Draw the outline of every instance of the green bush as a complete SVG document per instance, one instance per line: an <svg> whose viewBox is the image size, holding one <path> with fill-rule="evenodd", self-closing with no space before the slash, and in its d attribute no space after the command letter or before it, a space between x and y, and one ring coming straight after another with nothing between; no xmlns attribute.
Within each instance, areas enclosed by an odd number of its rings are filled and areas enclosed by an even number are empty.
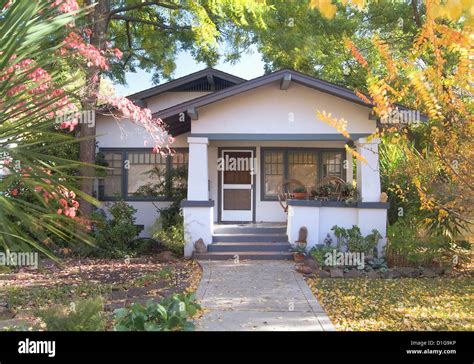
<svg viewBox="0 0 474 364"><path fill-rule="evenodd" d="M325 258L327 253L332 253L332 252L335 248L330 246L324 245L318 245L320 246L315 246L310 250L310 254L312 257L316 262L321 267L325 265Z"/></svg>
<svg viewBox="0 0 474 364"><path fill-rule="evenodd" d="M36 316L41 318L46 325L46 331L105 331L107 323L106 317L103 312L103 302L101 298L96 298L91 300L82 300L75 303L68 307L61 306L59 307L53 307L43 310L39 310L35 312Z"/></svg>
<svg viewBox="0 0 474 364"><path fill-rule="evenodd" d="M441 236L430 236L429 231L424 227L423 222L418 221L418 218L414 216L409 216L400 219L394 224L389 226L387 236L388 238L387 251L388 260L394 265L438 265L449 266L462 265L470 261L470 244L466 244L462 242L452 241L445 237Z"/></svg>
<svg viewBox="0 0 474 364"><path fill-rule="evenodd" d="M371 254L374 250L377 244L381 237L381 235L376 229L372 230L372 233L364 237L361 233L359 226L353 225L351 229L347 229L334 225L331 230L334 231L335 235L337 239L337 250L340 250L342 247L347 246L347 249L351 252L362 252L366 254Z"/></svg>
<svg viewBox="0 0 474 364"><path fill-rule="evenodd" d="M151 229L152 238L162 243L165 248L171 251L178 256L182 256L184 253L184 247L185 243L184 238L184 224L183 219L181 215L176 224L166 227L162 223L161 214Z"/></svg>
<svg viewBox="0 0 474 364"><path fill-rule="evenodd" d="M116 201L108 208L111 218L107 219L103 211L94 213L91 217L94 222L93 234L96 244L96 249L89 249L89 253L94 255L103 257L122 258L127 255L133 255L136 244L135 240L140 231L139 227L135 225L135 214L137 210L123 201Z"/></svg>
<svg viewBox="0 0 474 364"><path fill-rule="evenodd" d="M193 293L188 294L176 294L163 300L159 303L150 300L144 305L137 303L132 304L129 308L122 308L114 311L115 317L115 322L114 331L189 331L194 330L194 324L187 319L195 315L201 306L195 302L195 297Z"/></svg>

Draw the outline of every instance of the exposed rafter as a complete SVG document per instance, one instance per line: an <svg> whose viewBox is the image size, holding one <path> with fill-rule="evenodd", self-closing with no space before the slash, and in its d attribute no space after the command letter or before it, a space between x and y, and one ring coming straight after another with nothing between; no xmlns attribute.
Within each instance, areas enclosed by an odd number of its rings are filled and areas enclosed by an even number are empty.
<svg viewBox="0 0 474 364"><path fill-rule="evenodd" d="M190 107L192 108L188 108L187 111L188 116L192 119L190 120L198 120L198 113L195 107Z"/></svg>

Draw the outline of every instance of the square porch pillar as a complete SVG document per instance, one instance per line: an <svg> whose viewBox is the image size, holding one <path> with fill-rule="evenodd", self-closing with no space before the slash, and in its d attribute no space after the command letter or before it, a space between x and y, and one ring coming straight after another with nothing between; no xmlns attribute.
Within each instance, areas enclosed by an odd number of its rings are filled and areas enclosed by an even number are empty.
<svg viewBox="0 0 474 364"><path fill-rule="evenodd" d="M380 176L379 160L378 145L381 139L375 138L369 141L365 138L360 138L357 143L357 152L366 159L367 163L357 160L357 187L361 201L364 202L380 202L381 187Z"/></svg>
<svg viewBox="0 0 474 364"><path fill-rule="evenodd" d="M188 184L187 199L191 201L206 201L209 199L208 184L208 145L209 143L208 138L202 137L188 137L189 150L188 179Z"/></svg>
<svg viewBox="0 0 474 364"><path fill-rule="evenodd" d="M212 242L213 224L213 211L214 201L209 201L208 174L208 138L200 137L188 137L189 151L187 193L187 200L181 201L181 207L183 212L184 228L184 238L185 242L184 253L185 257L193 256L194 244L198 239L202 239L206 246Z"/></svg>

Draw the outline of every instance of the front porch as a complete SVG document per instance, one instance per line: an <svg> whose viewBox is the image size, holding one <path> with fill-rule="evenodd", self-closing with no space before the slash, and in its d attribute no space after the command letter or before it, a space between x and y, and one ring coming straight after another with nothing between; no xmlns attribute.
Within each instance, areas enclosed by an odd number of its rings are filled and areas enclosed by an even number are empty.
<svg viewBox="0 0 474 364"><path fill-rule="evenodd" d="M356 161L357 172L354 176L352 155L343 148L346 142L340 135L282 135L277 138L259 136L264 140L255 140L255 136L245 138L238 135L224 136L209 135L189 136L188 193L187 200L182 202L185 231L185 256L192 256L196 240L202 239L209 251L202 258L216 257L224 260L237 255L242 259L281 259L288 258L289 243L297 241L299 229L305 225L308 229L308 248L322 243L327 234L332 235L331 227L337 225L346 228L356 225L360 227L362 234L368 235L375 228L384 236L379 245L380 252L385 244L387 210L388 204L380 202L380 180L378 164L378 140L368 141L360 136L355 142L358 152L367 162ZM350 204L342 202L320 201L312 199L288 201L288 213L282 209L274 192L277 181L290 177L303 181L309 192L320 179L329 174L339 176L351 184L355 179L360 202ZM249 170L229 170L225 162L227 157L251 158ZM222 236L221 231L234 229L234 237ZM279 230L277 234L268 234L273 229Z"/></svg>

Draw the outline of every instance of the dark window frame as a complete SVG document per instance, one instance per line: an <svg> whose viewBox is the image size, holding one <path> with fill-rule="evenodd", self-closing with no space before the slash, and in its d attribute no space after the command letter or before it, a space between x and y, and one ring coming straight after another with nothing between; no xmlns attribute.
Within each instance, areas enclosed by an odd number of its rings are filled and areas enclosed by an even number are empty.
<svg viewBox="0 0 474 364"><path fill-rule="evenodd" d="M338 152L342 154L341 164L342 172L342 177L344 181L347 181L347 170L344 166L344 160L346 160L346 150L343 148L299 147L260 147L260 201L278 201L278 196L269 196L265 194L265 152L283 152L283 178L288 180L289 152L312 152L316 153L316 158L318 166L318 181L315 183L319 183L323 174L323 152Z"/></svg>
<svg viewBox="0 0 474 364"><path fill-rule="evenodd" d="M99 148L99 153L122 153L121 180L121 190L120 197L110 196L105 196L104 191L99 181L98 192L98 199L101 201L114 201L121 200L133 202L147 201L150 202L170 202L173 200L168 196L128 196L128 169L125 168L125 161L129 160L128 157L129 153L151 153L151 148L113 148L107 147L105 148ZM166 169L167 173L172 167L172 156L168 155L166 159ZM189 148L171 148L177 152L186 152L189 154ZM189 162L189 155L188 159Z"/></svg>

